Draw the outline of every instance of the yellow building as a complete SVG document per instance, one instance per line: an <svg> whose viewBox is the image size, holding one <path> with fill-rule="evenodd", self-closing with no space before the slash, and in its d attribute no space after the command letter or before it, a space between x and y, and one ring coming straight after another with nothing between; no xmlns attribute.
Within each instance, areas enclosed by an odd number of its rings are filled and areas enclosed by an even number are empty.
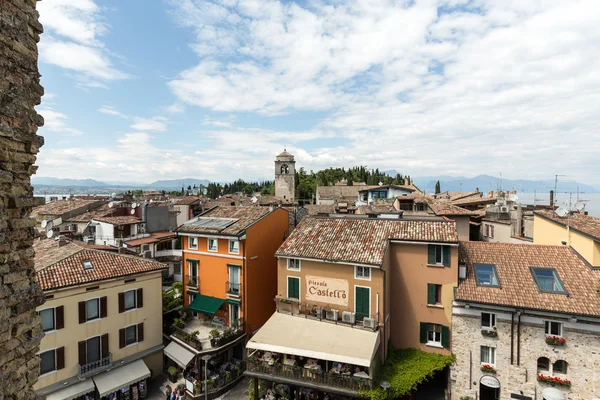
<svg viewBox="0 0 600 400"><path fill-rule="evenodd" d="M131 399L137 391L141 395L146 389L146 378L162 373L162 313L161 276L165 265L148 259L93 249L83 244L64 240L39 239L33 244L36 252L35 263L37 279L46 297L46 302L37 309L44 333L38 355L40 359L40 377L34 388L39 395L51 400L79 398L88 395L109 399L114 392L128 393Z"/></svg>
<svg viewBox="0 0 600 400"><path fill-rule="evenodd" d="M565 244L570 246L575 250L589 263L594 267L600 267L600 218L577 213L562 217L559 216L550 211L535 211L534 218L533 238L534 244L555 245Z"/></svg>

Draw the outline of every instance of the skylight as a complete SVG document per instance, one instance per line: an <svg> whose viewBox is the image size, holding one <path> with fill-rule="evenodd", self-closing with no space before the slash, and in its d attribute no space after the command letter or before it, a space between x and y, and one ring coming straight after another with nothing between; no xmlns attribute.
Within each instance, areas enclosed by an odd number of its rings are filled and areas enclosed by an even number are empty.
<svg viewBox="0 0 600 400"><path fill-rule="evenodd" d="M559 278L556 269L552 268L530 267L537 285L540 291L544 292L557 293L567 293L563 285Z"/></svg>
<svg viewBox="0 0 600 400"><path fill-rule="evenodd" d="M496 271L495 265L489 264L475 264L475 272L477 284L479 286L500 287L498 277Z"/></svg>
<svg viewBox="0 0 600 400"><path fill-rule="evenodd" d="M88 270L93 269L93 266L90 260L83 260L82 263L85 270Z"/></svg>

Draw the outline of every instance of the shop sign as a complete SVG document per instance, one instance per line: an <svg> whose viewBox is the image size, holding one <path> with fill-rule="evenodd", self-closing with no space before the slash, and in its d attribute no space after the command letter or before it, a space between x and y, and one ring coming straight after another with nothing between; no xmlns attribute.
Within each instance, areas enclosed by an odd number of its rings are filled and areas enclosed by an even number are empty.
<svg viewBox="0 0 600 400"><path fill-rule="evenodd" d="M307 287L306 292L306 299L312 301L348 306L348 281L343 279L338 279L306 275L306 282Z"/></svg>
<svg viewBox="0 0 600 400"><path fill-rule="evenodd" d="M491 388L498 388L500 387L500 383L498 379L494 377L490 376L483 376L480 381L480 384Z"/></svg>

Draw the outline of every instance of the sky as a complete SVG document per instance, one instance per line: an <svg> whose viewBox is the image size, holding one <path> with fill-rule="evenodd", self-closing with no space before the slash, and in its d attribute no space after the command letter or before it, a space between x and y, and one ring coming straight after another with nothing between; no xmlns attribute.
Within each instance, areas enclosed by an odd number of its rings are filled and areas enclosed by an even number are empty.
<svg viewBox="0 0 600 400"><path fill-rule="evenodd" d="M552 179L556 173L587 184L600 184L600 23L600 3L596 0L415 0L387 1L163 0L44 0L36 4L45 30L39 44L39 64L45 95L37 109L46 121L38 133L46 138L39 154L37 176L131 182L150 182L161 179L194 178L220 181L273 179L275 156L286 148L306 170L361 165L417 176L443 175L472 176L482 174L525 179Z"/></svg>

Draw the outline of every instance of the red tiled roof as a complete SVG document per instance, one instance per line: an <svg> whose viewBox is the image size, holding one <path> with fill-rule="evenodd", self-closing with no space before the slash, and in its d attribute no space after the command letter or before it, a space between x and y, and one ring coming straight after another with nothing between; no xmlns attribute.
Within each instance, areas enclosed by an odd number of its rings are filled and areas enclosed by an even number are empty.
<svg viewBox="0 0 600 400"><path fill-rule="evenodd" d="M134 216L119 216L115 217L102 217L92 218L96 221L104 222L107 223L118 226L123 225L138 224L142 222L143 221L139 218Z"/></svg>
<svg viewBox="0 0 600 400"><path fill-rule="evenodd" d="M439 216L474 216L479 215L478 213L456 206L452 204L446 200L435 199L425 200L434 213Z"/></svg>
<svg viewBox="0 0 600 400"><path fill-rule="evenodd" d="M85 209L86 207L91 208L96 204L99 206L102 199L85 200L77 199L71 199L67 200L57 200L32 208L31 217L35 217L45 215L62 215L78 209Z"/></svg>
<svg viewBox="0 0 600 400"><path fill-rule="evenodd" d="M186 222L175 230L178 232L231 235L236 236L242 234L246 228L265 216L270 213L269 207L249 206L217 206L194 218ZM228 219L232 219L232 223L222 228L214 227L199 226L199 221L204 219L215 219L215 223L220 219L224 222Z"/></svg>
<svg viewBox="0 0 600 400"><path fill-rule="evenodd" d="M123 242L128 246L131 247L136 247L144 244L160 242L162 240L169 238L174 238L177 236L176 233L168 231L161 232L154 232L149 235L151 236L131 240Z"/></svg>
<svg viewBox="0 0 600 400"><path fill-rule="evenodd" d="M341 262L348 262L375 265L381 265L389 240L436 242L452 242L457 243L458 239L455 222L407 220L370 218L336 218L310 217L302 220L292 233L275 254L281 256L307 258Z"/></svg>
<svg viewBox="0 0 600 400"><path fill-rule="evenodd" d="M153 260L111 252L96 250L74 242L70 242L60 247L58 241L49 239L35 239L33 248L36 252L35 260L36 276L42 290L48 290L100 281L117 277L156 271L166 268L166 265ZM94 268L86 270L83 266L84 260L89 260Z"/></svg>
<svg viewBox="0 0 600 400"><path fill-rule="evenodd" d="M335 205L321 205L311 204L307 204L302 207L306 210L307 214L307 215L328 214L335 214L336 210L335 209Z"/></svg>
<svg viewBox="0 0 600 400"><path fill-rule="evenodd" d="M569 224L570 229L590 236L597 241L600 241L600 218L578 213L571 214L570 217L560 217L551 211L535 211L534 214L562 225L566 227Z"/></svg>
<svg viewBox="0 0 600 400"><path fill-rule="evenodd" d="M175 204L178 205L190 205L200 201L202 199L199 197L192 196L188 196L178 200Z"/></svg>
<svg viewBox="0 0 600 400"><path fill-rule="evenodd" d="M456 295L457 300L548 311L581 315L600 315L600 302L598 298L599 281L600 275L589 267L576 253L566 246L557 246L479 242L460 242L459 251L459 260L467 264L467 279L460 282ZM554 267L568 295L540 292L530 270L531 266L542 267ZM477 286L475 277L474 264L492 264L496 266L496 271L501 288Z"/></svg>
<svg viewBox="0 0 600 400"><path fill-rule="evenodd" d="M475 205L492 204L496 202L498 198L492 197L483 197L479 198L466 198L455 200L451 200L452 204L460 206L463 205Z"/></svg>

